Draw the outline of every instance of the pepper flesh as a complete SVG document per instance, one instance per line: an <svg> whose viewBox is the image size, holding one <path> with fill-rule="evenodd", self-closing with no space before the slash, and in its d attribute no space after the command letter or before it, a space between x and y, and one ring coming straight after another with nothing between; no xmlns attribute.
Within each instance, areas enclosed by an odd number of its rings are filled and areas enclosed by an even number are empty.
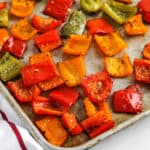
<svg viewBox="0 0 150 150"><path fill-rule="evenodd" d="M12 0L11 3L10 13L13 15L17 16L18 17L23 17L21 18L29 16L32 12L34 8L35 0Z"/></svg>
<svg viewBox="0 0 150 150"><path fill-rule="evenodd" d="M8 27L9 24L8 11L7 9L2 9L4 10L0 10L0 27Z"/></svg>
<svg viewBox="0 0 150 150"><path fill-rule="evenodd" d="M143 55L146 59L150 59L150 42L145 45L142 53Z"/></svg>
<svg viewBox="0 0 150 150"><path fill-rule="evenodd" d="M3 49L6 51L10 52L11 54L19 58L22 58L24 53L25 53L27 46L25 42L21 40L17 39L13 37L10 37L6 42L4 45Z"/></svg>
<svg viewBox="0 0 150 150"><path fill-rule="evenodd" d="M107 35L100 36L98 35L94 35L94 38L101 52L107 56L113 56L117 54L127 47L127 44L117 32L113 32Z"/></svg>
<svg viewBox="0 0 150 150"><path fill-rule="evenodd" d="M69 130L72 135L76 135L80 134L83 130L81 126L79 124L77 120L75 115L71 113L64 113L61 119L64 125L68 130L69 128Z"/></svg>
<svg viewBox="0 0 150 150"><path fill-rule="evenodd" d="M119 58L107 57L105 59L105 68L112 77L126 77L132 74L133 73L133 69L129 56L127 54L123 54L123 56Z"/></svg>
<svg viewBox="0 0 150 150"><path fill-rule="evenodd" d="M25 41L31 39L37 32L37 30L32 27L27 18L26 18L19 20L17 23L13 24L12 24L11 28L11 32L14 37L24 41L25 39Z"/></svg>
<svg viewBox="0 0 150 150"><path fill-rule="evenodd" d="M62 49L62 51L66 53L66 54L77 55L85 55L90 46L92 38L91 36L83 35L70 35L70 36L67 40L66 44L65 45Z"/></svg>
<svg viewBox="0 0 150 150"><path fill-rule="evenodd" d="M49 116L48 117L44 117L44 118L35 122L37 126L41 131L42 132L43 132L47 140L51 143L57 146L59 146L63 145L63 144L67 139L68 135L66 131L63 127L59 119L55 117Z"/></svg>
<svg viewBox="0 0 150 150"><path fill-rule="evenodd" d="M94 13L98 12L101 8L102 4L102 0L80 0L80 4L83 10L88 13Z"/></svg>
<svg viewBox="0 0 150 150"><path fill-rule="evenodd" d="M60 20L65 21L68 15L69 11L69 10L73 4L74 0L49 0L45 8L44 13L56 18Z"/></svg>
<svg viewBox="0 0 150 150"><path fill-rule="evenodd" d="M131 85L129 86L125 89L114 92L113 97L113 104L114 110L115 112L132 113L138 113L142 111L142 96L141 89L139 85L135 84L136 85Z"/></svg>
<svg viewBox="0 0 150 150"><path fill-rule="evenodd" d="M107 34L115 31L112 25L111 25L103 18L97 18L95 19L91 19L87 21L86 26L89 34L103 34L101 35L106 34Z"/></svg>
<svg viewBox="0 0 150 150"><path fill-rule="evenodd" d="M115 0L111 0L106 3L103 3L102 7L101 9L110 17L115 21L120 24L122 24L130 17L136 14L137 12L137 7L135 6L130 6L119 2L113 1Z"/></svg>
<svg viewBox="0 0 150 150"><path fill-rule="evenodd" d="M55 29L59 26L61 25L61 21L53 18L45 18L40 16L36 14L35 13L32 19L32 23L34 27L39 31L37 32L46 32L50 30Z"/></svg>
<svg viewBox="0 0 150 150"><path fill-rule="evenodd" d="M8 53L6 52L2 57L1 59L0 57L0 79L5 82L15 78L18 76L19 76L21 68L23 65L19 60L12 56Z"/></svg>
<svg viewBox="0 0 150 150"><path fill-rule="evenodd" d="M150 84L150 60L140 59L136 58L134 61L134 77L136 81L145 83Z"/></svg>
<svg viewBox="0 0 150 150"><path fill-rule="evenodd" d="M55 30L51 30L49 31L44 33L35 38L34 41L38 48L43 52L47 51L51 51L62 45L62 42L60 37L57 31Z"/></svg>
<svg viewBox="0 0 150 150"><path fill-rule="evenodd" d="M86 23L86 17L84 13L80 11L76 11L78 10L74 11L73 11L68 21L63 27L61 33L62 36L65 37L70 36L72 34L77 34L81 35L83 33Z"/></svg>
<svg viewBox="0 0 150 150"><path fill-rule="evenodd" d="M58 67L60 74L60 75L66 84L67 85L70 87L74 87L75 86L80 85L83 78L86 74L86 71L84 59L81 55L80 57L78 57L71 59L61 62L58 63Z"/></svg>
<svg viewBox="0 0 150 150"><path fill-rule="evenodd" d="M140 14L133 16L128 19L125 23L124 27L125 27L126 34L129 35L141 35L145 34L148 30L148 27L144 25L142 21L142 17L141 14Z"/></svg>

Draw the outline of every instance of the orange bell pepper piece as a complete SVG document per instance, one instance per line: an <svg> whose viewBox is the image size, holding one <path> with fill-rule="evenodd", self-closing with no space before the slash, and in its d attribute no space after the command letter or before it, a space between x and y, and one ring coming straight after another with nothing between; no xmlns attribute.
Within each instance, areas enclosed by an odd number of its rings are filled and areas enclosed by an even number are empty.
<svg viewBox="0 0 150 150"><path fill-rule="evenodd" d="M66 131L62 125L60 121L57 117L47 116L49 117L46 117L40 120L35 122L38 127L45 136L48 141L52 144L53 144L57 146L61 146L66 140L68 136L67 132Z"/></svg>
<svg viewBox="0 0 150 150"><path fill-rule="evenodd" d="M3 28L1 28L0 31L0 53L4 44L8 39L9 38L9 34L7 30Z"/></svg>
<svg viewBox="0 0 150 150"><path fill-rule="evenodd" d="M91 39L92 39L90 35L70 35L70 38L67 39L67 41L66 45L62 48L63 52L67 53L65 54L78 55L85 55L85 54L89 48L91 43Z"/></svg>
<svg viewBox="0 0 150 150"><path fill-rule="evenodd" d="M150 59L150 42L145 45L142 53L143 55L146 59Z"/></svg>
<svg viewBox="0 0 150 150"><path fill-rule="evenodd" d="M11 32L13 36L21 40L28 40L32 38L37 32L37 30L32 27L27 18L23 18L25 19L21 19L21 20L14 24L12 24L11 28Z"/></svg>
<svg viewBox="0 0 150 150"><path fill-rule="evenodd" d="M11 3L10 13L13 15L17 16L18 17L25 17L29 16L32 12L34 8L35 0L12 0Z"/></svg>
<svg viewBox="0 0 150 150"><path fill-rule="evenodd" d="M125 23L124 27L125 27L126 34L129 35L141 35L145 34L148 30L148 27L143 24L142 19L142 15L140 14L138 14L134 16L129 18Z"/></svg>
<svg viewBox="0 0 150 150"><path fill-rule="evenodd" d="M64 61L65 62L60 62L58 63L58 67L60 74L60 75L66 84L71 87L76 86L80 84L83 78L86 74L85 63L84 64L84 59L81 55L80 57L78 57Z"/></svg>
<svg viewBox="0 0 150 150"><path fill-rule="evenodd" d="M45 91L50 90L58 86L63 84L64 82L62 78L60 77L58 72L57 69L56 65L55 65L52 57L50 52L41 52L43 53L38 53L33 55L29 57L29 63L32 64L39 63L45 61L50 61L53 65L54 66L56 71L58 75L55 77L49 80L44 81L39 83L38 85L42 91Z"/></svg>
<svg viewBox="0 0 150 150"><path fill-rule="evenodd" d="M110 75L110 76L115 77L126 77L132 74L133 72L133 67L130 60L129 56L127 54L123 54L123 56L119 58L107 57L105 59L105 68Z"/></svg>
<svg viewBox="0 0 150 150"><path fill-rule="evenodd" d="M96 113L97 112L96 108L92 102L90 101L88 97L86 97L83 102L84 104L84 105L86 112L87 116L89 117Z"/></svg>
<svg viewBox="0 0 150 150"><path fill-rule="evenodd" d="M103 35L99 36L100 35L94 35L94 38L101 52L107 56L113 56L117 54L123 50L123 49L127 47L127 44L126 43L117 32L113 32L107 35Z"/></svg>

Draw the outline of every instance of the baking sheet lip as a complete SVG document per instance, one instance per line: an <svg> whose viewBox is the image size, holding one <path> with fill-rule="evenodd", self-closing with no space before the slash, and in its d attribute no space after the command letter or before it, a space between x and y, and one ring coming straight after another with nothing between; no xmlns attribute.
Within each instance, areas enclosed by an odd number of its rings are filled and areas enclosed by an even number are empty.
<svg viewBox="0 0 150 150"><path fill-rule="evenodd" d="M85 143L78 146L73 147L69 148L59 147L53 145L49 143L48 142L39 131L35 126L31 120L29 118L23 111L20 107L19 105L7 89L0 80L0 88L2 92L7 98L7 99L10 104L14 109L15 111L19 116L34 138L43 146L45 150L55 149L56 150L77 150L86 149L91 147L95 145L100 142L100 141L105 139L105 138L110 136L116 133L121 130L130 126L140 119L144 117L149 115L150 113L150 109L147 110L134 116L130 119L121 123L112 129L86 142Z"/></svg>

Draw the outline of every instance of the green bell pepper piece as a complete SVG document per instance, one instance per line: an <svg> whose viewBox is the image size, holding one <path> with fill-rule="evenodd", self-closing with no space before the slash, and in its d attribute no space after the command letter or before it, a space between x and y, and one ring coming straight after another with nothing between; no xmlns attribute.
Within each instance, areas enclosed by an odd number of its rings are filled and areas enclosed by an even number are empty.
<svg viewBox="0 0 150 150"><path fill-rule="evenodd" d="M0 10L0 27L8 27L9 23L8 14L8 10L6 9L4 10Z"/></svg>
<svg viewBox="0 0 150 150"><path fill-rule="evenodd" d="M79 11L75 10L71 15L68 22L64 25L61 32L61 36L66 37L72 34L77 34L81 35L84 31L86 23L86 18L85 14L81 11Z"/></svg>
<svg viewBox="0 0 150 150"><path fill-rule="evenodd" d="M20 70L23 65L19 60L12 56L8 53L5 53L2 57L1 59L0 57L0 79L5 82L10 80L16 77L20 74Z"/></svg>
<svg viewBox="0 0 150 150"><path fill-rule="evenodd" d="M80 0L80 4L83 10L88 13L94 13L98 12L101 8L102 4L102 0Z"/></svg>
<svg viewBox="0 0 150 150"><path fill-rule="evenodd" d="M132 6L128 5L113 1L114 0L111 0L106 3L103 3L102 7L101 9L110 17L117 22L117 23L122 24L130 17L136 14L137 12L137 8L136 6Z"/></svg>

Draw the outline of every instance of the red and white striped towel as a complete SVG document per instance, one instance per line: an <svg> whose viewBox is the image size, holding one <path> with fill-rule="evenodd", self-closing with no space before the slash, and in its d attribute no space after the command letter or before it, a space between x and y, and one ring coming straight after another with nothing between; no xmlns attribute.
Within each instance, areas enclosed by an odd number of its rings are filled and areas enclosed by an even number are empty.
<svg viewBox="0 0 150 150"><path fill-rule="evenodd" d="M26 129L23 128L19 126L12 123L12 121L16 122L16 121L15 112L13 113L10 112L13 111L10 107L8 103L7 103L5 98L0 94L0 150L43 150L43 149L33 138ZM11 118L10 121L8 118ZM6 114L8 114L8 117L7 116ZM11 119L14 118L15 118L15 119ZM5 114L4 112L5 110Z"/></svg>

